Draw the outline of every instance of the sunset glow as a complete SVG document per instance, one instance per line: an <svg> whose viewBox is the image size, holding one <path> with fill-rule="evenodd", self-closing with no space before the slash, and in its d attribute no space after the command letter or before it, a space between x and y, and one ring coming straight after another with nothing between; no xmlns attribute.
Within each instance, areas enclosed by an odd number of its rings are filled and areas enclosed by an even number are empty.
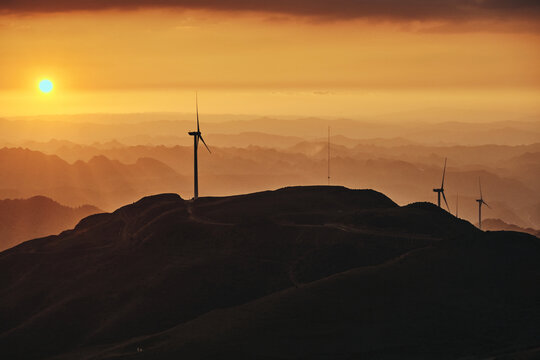
<svg viewBox="0 0 540 360"><path fill-rule="evenodd" d="M207 10L130 9L93 12L70 12L68 16L57 13L0 16L2 29L1 104L4 115L19 115L92 112L167 111L191 111L191 93L196 89L207 94L209 112L309 115L319 114L345 116L415 110L426 108L488 110L495 106L500 111L517 109L527 114L539 111L540 69L540 37L535 28L520 20L441 21L437 20L412 21L401 19L382 21L363 19L314 20L306 17L276 16L269 13L230 13ZM44 70L61 78L64 101L28 106L33 100L25 85L37 72ZM40 58L28 55L41 52Z"/></svg>

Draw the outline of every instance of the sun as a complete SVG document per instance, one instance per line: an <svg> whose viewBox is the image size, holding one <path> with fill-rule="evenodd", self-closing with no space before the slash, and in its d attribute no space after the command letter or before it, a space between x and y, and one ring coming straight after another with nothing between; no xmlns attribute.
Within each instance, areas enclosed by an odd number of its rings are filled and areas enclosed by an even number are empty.
<svg viewBox="0 0 540 360"><path fill-rule="evenodd" d="M53 84L51 80L47 79L44 79L39 82L39 87L40 91L44 93L48 93L52 91L53 87Z"/></svg>

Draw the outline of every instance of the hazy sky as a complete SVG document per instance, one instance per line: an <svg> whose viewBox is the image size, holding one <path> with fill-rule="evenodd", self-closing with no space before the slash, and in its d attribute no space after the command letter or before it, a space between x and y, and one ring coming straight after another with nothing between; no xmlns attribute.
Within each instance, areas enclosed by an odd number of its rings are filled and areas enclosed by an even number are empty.
<svg viewBox="0 0 540 360"><path fill-rule="evenodd" d="M406 1L386 0L374 2L361 0L317 1L186 1L178 0L144 1L33 1L0 3L0 116L98 112L192 111L195 89L200 93L202 112L225 113L358 116L425 109L499 111L527 115L540 112L540 6L537 1L473 0L431 1L424 0ZM37 83L44 78L52 79L55 87L50 94L40 94Z"/></svg>

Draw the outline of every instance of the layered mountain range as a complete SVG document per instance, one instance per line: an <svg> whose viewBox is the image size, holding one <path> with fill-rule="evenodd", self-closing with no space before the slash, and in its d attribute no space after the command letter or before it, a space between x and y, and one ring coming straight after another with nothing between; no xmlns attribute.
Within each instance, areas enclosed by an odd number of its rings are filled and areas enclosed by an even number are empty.
<svg viewBox="0 0 540 360"><path fill-rule="evenodd" d="M66 229L72 228L83 218L102 211L94 206L86 205L74 208L62 205L48 198L41 196L37 196L27 199L10 199L0 200L0 251L16 245L24 241L39 237L43 237L49 235L57 234Z"/></svg>

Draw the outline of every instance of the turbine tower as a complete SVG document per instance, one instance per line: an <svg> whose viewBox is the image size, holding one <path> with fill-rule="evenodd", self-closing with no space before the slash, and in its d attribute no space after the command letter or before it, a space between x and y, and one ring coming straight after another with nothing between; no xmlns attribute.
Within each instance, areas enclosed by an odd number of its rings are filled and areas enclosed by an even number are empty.
<svg viewBox="0 0 540 360"><path fill-rule="evenodd" d="M479 210L479 228L481 231L482 227L482 222L481 211L482 205L486 205L489 209L490 207L483 199L482 191L481 186L480 177L479 179L479 183L480 199L475 200L478 202Z"/></svg>
<svg viewBox="0 0 540 360"><path fill-rule="evenodd" d="M449 211L449 207L444 193L444 182L445 178L446 164L447 160L445 157L445 160L443 172L441 187L433 189L434 190L432 191L437 193L437 204L440 208L441 206L441 193L442 195L444 200L447 208Z"/></svg>
<svg viewBox="0 0 540 360"><path fill-rule="evenodd" d="M194 137L194 199L198 199L198 145L200 139L210 154L211 152L204 140L201 133L199 125L198 104L198 97L196 93L196 111L197 127L197 131L192 131L187 134Z"/></svg>

